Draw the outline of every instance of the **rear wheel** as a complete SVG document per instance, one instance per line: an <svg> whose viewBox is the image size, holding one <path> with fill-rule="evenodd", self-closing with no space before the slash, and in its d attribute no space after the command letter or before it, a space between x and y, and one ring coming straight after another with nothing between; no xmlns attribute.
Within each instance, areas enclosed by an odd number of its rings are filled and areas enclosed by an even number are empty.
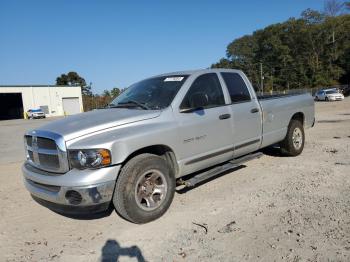
<svg viewBox="0 0 350 262"><path fill-rule="evenodd" d="M141 154L128 161L122 169L120 174L117 180L113 198L113 203L116 210L122 217L134 223L146 223L156 219L163 215L167 210L172 202L175 190L175 177L166 161L162 158L156 155L150 154Z"/></svg>
<svg viewBox="0 0 350 262"><path fill-rule="evenodd" d="M283 154L290 156L295 156L299 155L303 151L305 139L304 130L303 126L301 122L297 120L291 120L288 129L287 134L284 140L280 143L281 149Z"/></svg>

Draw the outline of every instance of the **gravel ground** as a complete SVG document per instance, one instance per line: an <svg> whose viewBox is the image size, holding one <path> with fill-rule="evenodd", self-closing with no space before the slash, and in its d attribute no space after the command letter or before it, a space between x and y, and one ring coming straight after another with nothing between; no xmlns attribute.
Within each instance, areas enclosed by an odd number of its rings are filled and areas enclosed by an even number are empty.
<svg viewBox="0 0 350 262"><path fill-rule="evenodd" d="M261 158L247 163L243 167L184 193L175 195L174 201L168 212L161 218L153 222L143 225L132 224L118 217L115 212L99 218L74 219L59 215L35 203L23 186L20 168L24 157L22 137L25 130L38 126L49 120L28 121L20 120L0 122L0 218L0 261L213 261L350 261L350 118L350 97L341 102L328 103L322 102L316 103L316 126L306 131L306 144L303 154L295 158L281 157L275 149L265 150L265 155Z"/></svg>

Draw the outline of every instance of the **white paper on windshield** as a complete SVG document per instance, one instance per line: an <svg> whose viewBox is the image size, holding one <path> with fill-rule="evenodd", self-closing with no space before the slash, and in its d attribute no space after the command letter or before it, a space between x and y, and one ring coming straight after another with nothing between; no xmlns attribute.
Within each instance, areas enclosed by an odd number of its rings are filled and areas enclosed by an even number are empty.
<svg viewBox="0 0 350 262"><path fill-rule="evenodd" d="M184 77L167 77L164 81L164 82L177 81L182 81Z"/></svg>

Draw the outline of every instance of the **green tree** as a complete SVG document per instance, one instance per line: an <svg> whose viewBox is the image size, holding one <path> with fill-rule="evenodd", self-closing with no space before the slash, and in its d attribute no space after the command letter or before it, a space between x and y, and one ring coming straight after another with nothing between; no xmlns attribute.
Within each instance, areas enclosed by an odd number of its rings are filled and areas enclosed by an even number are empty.
<svg viewBox="0 0 350 262"><path fill-rule="evenodd" d="M111 94L109 90L104 90L102 96L107 97L111 97Z"/></svg>
<svg viewBox="0 0 350 262"><path fill-rule="evenodd" d="M60 76L56 78L56 85L63 85L61 86L65 85L68 85L69 79L68 81L68 76L65 74L61 74Z"/></svg>
<svg viewBox="0 0 350 262"><path fill-rule="evenodd" d="M122 91L118 88L116 87L112 89L110 93L113 98L118 97L121 92Z"/></svg>
<svg viewBox="0 0 350 262"><path fill-rule="evenodd" d="M92 95L91 90L91 84L89 85L87 85L85 79L78 74L77 72L71 71L66 74L62 74L58 77L56 79L56 85L60 85L77 86L81 86L82 90L82 94L85 95L91 96Z"/></svg>
<svg viewBox="0 0 350 262"><path fill-rule="evenodd" d="M243 70L248 76L252 82L255 88L259 88L260 82L260 65L264 78L264 90L280 90L298 88L327 86L339 83L348 83L349 67L348 50L350 50L350 15L344 14L333 16L314 10L308 9L304 11L299 19L292 18L282 23L274 24L245 36L234 40L227 46L225 58L221 58L218 62L212 65L213 68L233 68Z"/></svg>

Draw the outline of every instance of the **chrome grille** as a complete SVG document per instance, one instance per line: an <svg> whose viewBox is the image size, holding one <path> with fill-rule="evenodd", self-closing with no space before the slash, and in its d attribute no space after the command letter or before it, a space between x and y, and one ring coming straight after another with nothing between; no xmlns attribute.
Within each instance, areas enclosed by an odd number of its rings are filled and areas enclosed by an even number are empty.
<svg viewBox="0 0 350 262"><path fill-rule="evenodd" d="M25 135L25 146L27 155L27 159L28 163L35 167L46 171L58 173L63 173L68 172L69 168L65 143L62 136L51 132L45 131L35 130Z"/></svg>
<svg viewBox="0 0 350 262"><path fill-rule="evenodd" d="M55 141L54 141L50 139L41 137L37 137L37 143L39 148L47 149L56 150L57 148Z"/></svg>
<svg viewBox="0 0 350 262"><path fill-rule="evenodd" d="M33 154L33 152L29 150L28 151L29 159L32 161L34 161Z"/></svg>
<svg viewBox="0 0 350 262"><path fill-rule="evenodd" d="M59 160L58 155L48 155L39 153L39 160L40 164L44 167L50 168L52 167L59 168Z"/></svg>
<svg viewBox="0 0 350 262"><path fill-rule="evenodd" d="M32 145L32 136L30 136L26 135L25 138L27 145L31 147Z"/></svg>

